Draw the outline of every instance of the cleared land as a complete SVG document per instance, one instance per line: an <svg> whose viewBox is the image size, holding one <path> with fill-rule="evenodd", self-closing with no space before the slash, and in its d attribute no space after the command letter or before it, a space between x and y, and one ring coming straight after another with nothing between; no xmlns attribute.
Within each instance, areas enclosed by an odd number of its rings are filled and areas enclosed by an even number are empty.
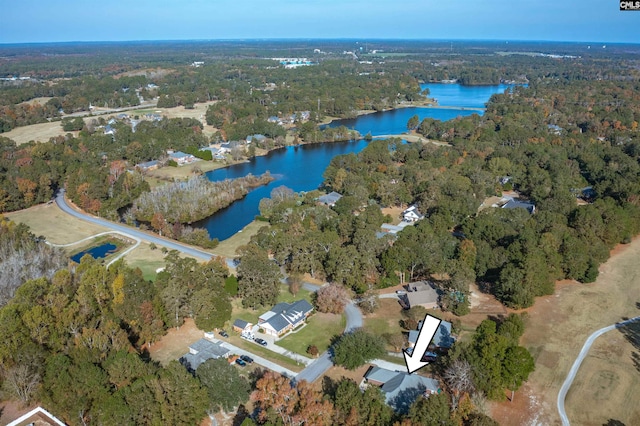
<svg viewBox="0 0 640 426"><path fill-rule="evenodd" d="M24 223L30 227L33 234L45 236L48 241L55 244L68 244L99 233L109 231L109 229L80 220L65 213L54 203L35 206L24 210L3 214L14 222Z"/></svg>
<svg viewBox="0 0 640 426"><path fill-rule="evenodd" d="M77 136L79 132L67 132L63 131L60 121L54 121L15 128L8 132L2 133L2 136L6 137L15 141L18 145L32 141L43 142L47 142L50 138L71 133ZM118 114L129 111L131 115L142 115L146 113L156 113L169 118L194 118L200 120L204 126L203 133L209 137L216 132L215 128L206 124L205 116L208 106L214 104L214 101L203 103L198 103L194 105L194 109L186 109L182 106L171 108L163 108L133 109L129 110L125 109L119 110ZM112 114L105 114L102 116L106 118L118 115L114 113ZM97 108L96 113L101 112ZM91 117L83 117L85 120ZM42 98L43 100L49 98Z"/></svg>
<svg viewBox="0 0 640 426"><path fill-rule="evenodd" d="M256 221L254 220L246 226L240 231L229 238L220 242L218 246L212 251L216 254L228 258L233 258L237 256L236 249L247 244L248 244L252 236L256 235L261 228L265 226L270 226L268 222Z"/></svg>
<svg viewBox="0 0 640 426"><path fill-rule="evenodd" d="M538 299L533 307L528 309L527 327L521 343L530 350L536 361L536 370L531 374L528 384L516 394L516 401L510 410L508 402L493 404L493 414L502 425L544 424L561 425L556 406L556 399L560 388L587 337L597 329L637 315L640 298L640 268L637 260L640 256L640 239L636 238L631 244L618 246L607 263L601 266L599 279L594 283L586 284L564 281L557 284L555 294ZM567 396L566 409L571 424L588 424L601 425L612 419L630 425L640 423L640 372L631 357L632 345L616 330L599 337L581 367ZM518 409L518 401L526 403Z"/></svg>

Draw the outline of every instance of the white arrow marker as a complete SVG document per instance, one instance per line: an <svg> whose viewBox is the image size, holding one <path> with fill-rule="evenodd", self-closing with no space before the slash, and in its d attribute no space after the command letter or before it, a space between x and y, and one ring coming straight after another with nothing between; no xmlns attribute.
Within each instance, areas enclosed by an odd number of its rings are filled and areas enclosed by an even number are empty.
<svg viewBox="0 0 640 426"><path fill-rule="evenodd" d="M404 350L404 357L408 373L410 374L427 365L429 362L423 362L422 358L427 349L441 322L441 320L428 314L425 317L424 321L411 355L407 354L407 350Z"/></svg>

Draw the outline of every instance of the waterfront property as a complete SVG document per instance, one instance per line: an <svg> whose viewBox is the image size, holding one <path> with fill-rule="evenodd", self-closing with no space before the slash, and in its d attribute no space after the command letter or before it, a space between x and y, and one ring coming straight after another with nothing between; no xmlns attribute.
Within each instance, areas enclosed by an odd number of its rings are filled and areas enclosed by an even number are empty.
<svg viewBox="0 0 640 426"><path fill-rule="evenodd" d="M194 156L180 151L176 151L178 152L173 152L169 154L170 159L176 162L179 166L182 165L189 164L195 161L196 160Z"/></svg>
<svg viewBox="0 0 640 426"><path fill-rule="evenodd" d="M325 205L332 207L335 206L336 202L343 197L342 196L342 195L334 191L330 193L319 197L317 198L318 202Z"/></svg>

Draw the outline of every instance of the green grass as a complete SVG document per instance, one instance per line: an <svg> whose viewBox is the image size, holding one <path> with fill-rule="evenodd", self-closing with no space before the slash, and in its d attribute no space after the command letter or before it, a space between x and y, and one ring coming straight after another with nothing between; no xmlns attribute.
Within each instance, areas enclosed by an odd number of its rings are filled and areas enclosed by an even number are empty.
<svg viewBox="0 0 640 426"><path fill-rule="evenodd" d="M321 354L329 347L332 337L343 333L346 323L345 315L315 314L308 319L306 326L291 334L276 343L277 345L296 353L307 356L307 348L311 345L315 345Z"/></svg>
<svg viewBox="0 0 640 426"><path fill-rule="evenodd" d="M236 251L238 247L248 244L252 236L256 234L261 228L270 224L266 222L253 221L243 228L242 231L235 234L229 238L220 242L218 246L213 251L218 255L230 258L237 256Z"/></svg>
<svg viewBox="0 0 640 426"><path fill-rule="evenodd" d="M368 331L374 334L382 336L387 333L402 333L404 330L400 327L399 322L400 318L386 319L388 318L367 318L364 322L364 328Z"/></svg>
<svg viewBox="0 0 640 426"><path fill-rule="evenodd" d="M312 295L310 291L301 288L295 296L288 291L288 286L283 285L280 294L278 298L278 303L286 302L287 303L291 303L298 300L304 299L311 302L311 295Z"/></svg>

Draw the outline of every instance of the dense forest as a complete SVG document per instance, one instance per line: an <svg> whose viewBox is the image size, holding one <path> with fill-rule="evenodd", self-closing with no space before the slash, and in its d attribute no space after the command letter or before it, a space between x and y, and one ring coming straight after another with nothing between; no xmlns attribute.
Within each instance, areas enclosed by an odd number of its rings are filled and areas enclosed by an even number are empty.
<svg viewBox="0 0 640 426"><path fill-rule="evenodd" d="M280 186L260 203L260 215L270 223L240 249L237 282L220 258L204 264L169 253L166 268L153 283L120 261L106 268L88 256L70 270L62 253L44 244L23 225L0 221L0 375L4 398L41 402L70 424L196 424L212 411L237 409L237 423L252 424L493 425L482 412L483 399L503 399L505 389L516 390L534 368L532 356L518 343L525 326L519 315L487 320L432 366L432 373L441 379L445 392L417 401L402 413L393 413L379 390L372 387L362 393L353 380L325 380L322 391L262 370L246 379L225 363L207 362L192 373L176 362L162 366L150 360L147 349L168 331L192 317L201 330L222 327L231 317L231 300L238 297L246 310L272 305L277 299L284 273L295 278L305 274L334 283L339 299L353 291L364 313L376 310L376 290L408 281L431 280L442 294L441 308L461 316L469 312L469 286L474 283L512 309L531 306L538 296L554 293L554 281L565 278L592 283L612 248L640 234L640 63L635 46L615 46L605 51L572 44L494 44L380 42L376 49L355 50L352 42L300 43L293 48L281 43L201 44L197 54L188 43L41 46L44 53L57 53L52 61L17 46L0 47L0 59L5 79L0 82L0 132L32 123L61 119L64 114L88 110L89 104L117 108L155 99L162 108L215 100L203 118L218 131L212 138L203 134L203 123L192 118L141 120L135 129L123 122L113 123L115 135L103 134L103 117L61 120L61 125L81 131L44 142L21 144L0 136L0 212L13 211L49 201L61 187L82 210L113 220L142 221L161 234L205 245L210 244L205 231L182 226L221 206L219 187L212 189L200 179L152 189L145 175L133 167L139 162L166 158L167 149L194 152L212 142L242 139L257 132L267 136L264 148L283 146L287 137L297 143L359 138L347 128L321 129L318 124L328 117L350 117L362 110L380 110L426 100L418 84L427 81L456 80L465 84L524 83L490 99L485 113L444 122L428 119L409 125L416 133L441 144L371 141L361 153L335 157L325 172L322 189L344 195L333 207L317 204L318 191L299 194ZM373 354L355 354L353 347L382 348L363 332L335 339L341 365L354 368ZM394 236L378 234L381 225L398 219L384 215L380 208L416 205L426 217ZM504 190L536 206L534 212L482 205L490 197L500 197ZM269 58L294 53L314 60L314 65L288 71ZM309 120L295 120L288 129L268 121L308 110ZM192 185L203 196L188 203L174 196ZM240 197L250 184L239 180L236 184ZM415 322L422 312L410 310L404 314ZM243 406L251 398L252 414Z"/></svg>

